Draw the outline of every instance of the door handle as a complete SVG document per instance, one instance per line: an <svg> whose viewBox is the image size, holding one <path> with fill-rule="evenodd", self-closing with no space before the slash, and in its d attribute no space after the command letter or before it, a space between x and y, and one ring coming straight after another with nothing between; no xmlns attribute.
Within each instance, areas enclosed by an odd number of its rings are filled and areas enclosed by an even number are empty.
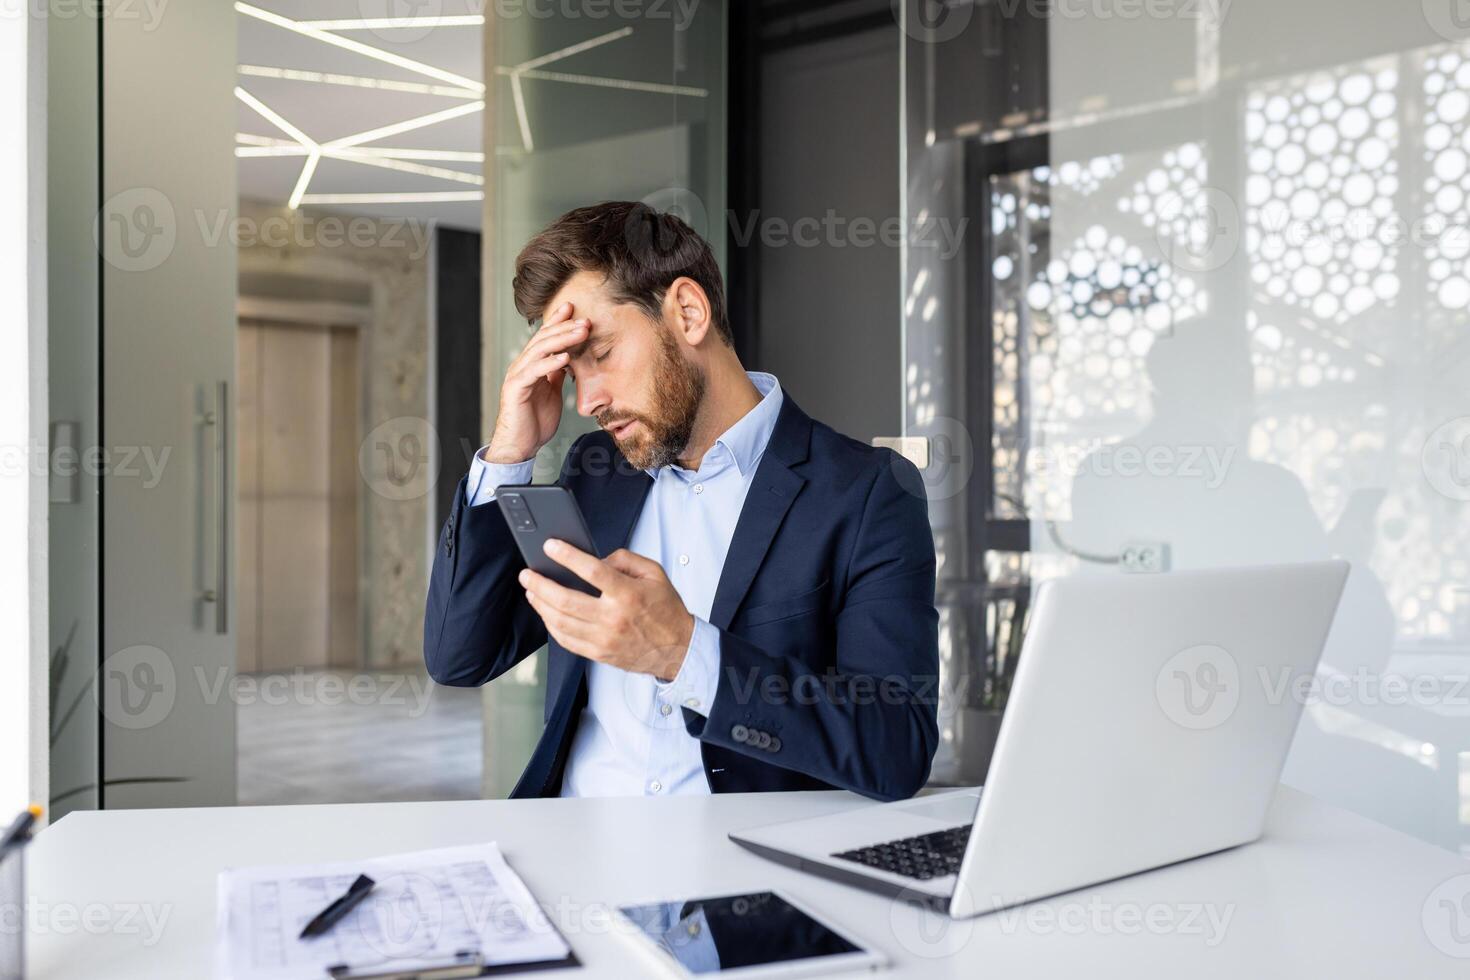
<svg viewBox="0 0 1470 980"><path fill-rule="evenodd" d="M217 386L215 409L202 414L200 421L213 435L211 448L215 475L212 489L214 520L215 552L216 556L213 585L205 587L200 594L200 600L215 606L216 634L228 634L228 591L230 552L229 528L228 459L229 383L221 380Z"/></svg>

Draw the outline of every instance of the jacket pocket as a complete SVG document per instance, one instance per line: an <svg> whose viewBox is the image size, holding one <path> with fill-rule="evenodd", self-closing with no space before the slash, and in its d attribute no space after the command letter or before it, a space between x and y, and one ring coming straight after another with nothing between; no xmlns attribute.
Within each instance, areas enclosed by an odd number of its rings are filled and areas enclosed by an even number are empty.
<svg viewBox="0 0 1470 980"><path fill-rule="evenodd" d="M830 580L825 580L815 588L793 596L751 607L743 611L739 617L739 622L746 626L752 626L793 617L825 607L829 590Z"/></svg>

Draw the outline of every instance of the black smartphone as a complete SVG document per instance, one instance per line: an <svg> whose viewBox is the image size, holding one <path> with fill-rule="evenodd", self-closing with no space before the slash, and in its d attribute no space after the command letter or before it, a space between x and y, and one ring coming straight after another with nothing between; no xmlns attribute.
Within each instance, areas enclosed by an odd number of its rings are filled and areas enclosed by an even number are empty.
<svg viewBox="0 0 1470 980"><path fill-rule="evenodd" d="M599 597L600 591L545 554L544 545L547 539L556 538L594 556L598 554L579 506L569 489L557 485L502 485L495 490L495 498L528 567L563 586Z"/></svg>

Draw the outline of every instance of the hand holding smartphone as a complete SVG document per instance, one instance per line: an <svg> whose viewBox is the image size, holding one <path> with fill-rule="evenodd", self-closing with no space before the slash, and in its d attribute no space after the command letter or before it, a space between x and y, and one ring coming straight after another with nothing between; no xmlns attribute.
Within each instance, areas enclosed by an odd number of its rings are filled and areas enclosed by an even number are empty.
<svg viewBox="0 0 1470 980"><path fill-rule="evenodd" d="M544 545L549 538L559 539L589 554L600 557L575 498L568 488L556 485L504 485L496 488L495 499L512 533L527 567L559 584L596 597L600 591L545 554Z"/></svg>

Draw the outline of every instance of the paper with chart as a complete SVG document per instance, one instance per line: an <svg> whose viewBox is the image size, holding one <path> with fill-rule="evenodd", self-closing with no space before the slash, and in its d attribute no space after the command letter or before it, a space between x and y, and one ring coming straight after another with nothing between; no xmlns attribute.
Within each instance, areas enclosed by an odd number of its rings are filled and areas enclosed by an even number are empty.
<svg viewBox="0 0 1470 980"><path fill-rule="evenodd" d="M216 975L225 980L319 980L330 965L411 969L442 965L463 949L479 951L486 964L532 963L565 958L571 950L492 842L356 861L233 869L219 874ZM302 941L299 936L306 923L347 890L359 873L376 879L375 890L327 934Z"/></svg>

